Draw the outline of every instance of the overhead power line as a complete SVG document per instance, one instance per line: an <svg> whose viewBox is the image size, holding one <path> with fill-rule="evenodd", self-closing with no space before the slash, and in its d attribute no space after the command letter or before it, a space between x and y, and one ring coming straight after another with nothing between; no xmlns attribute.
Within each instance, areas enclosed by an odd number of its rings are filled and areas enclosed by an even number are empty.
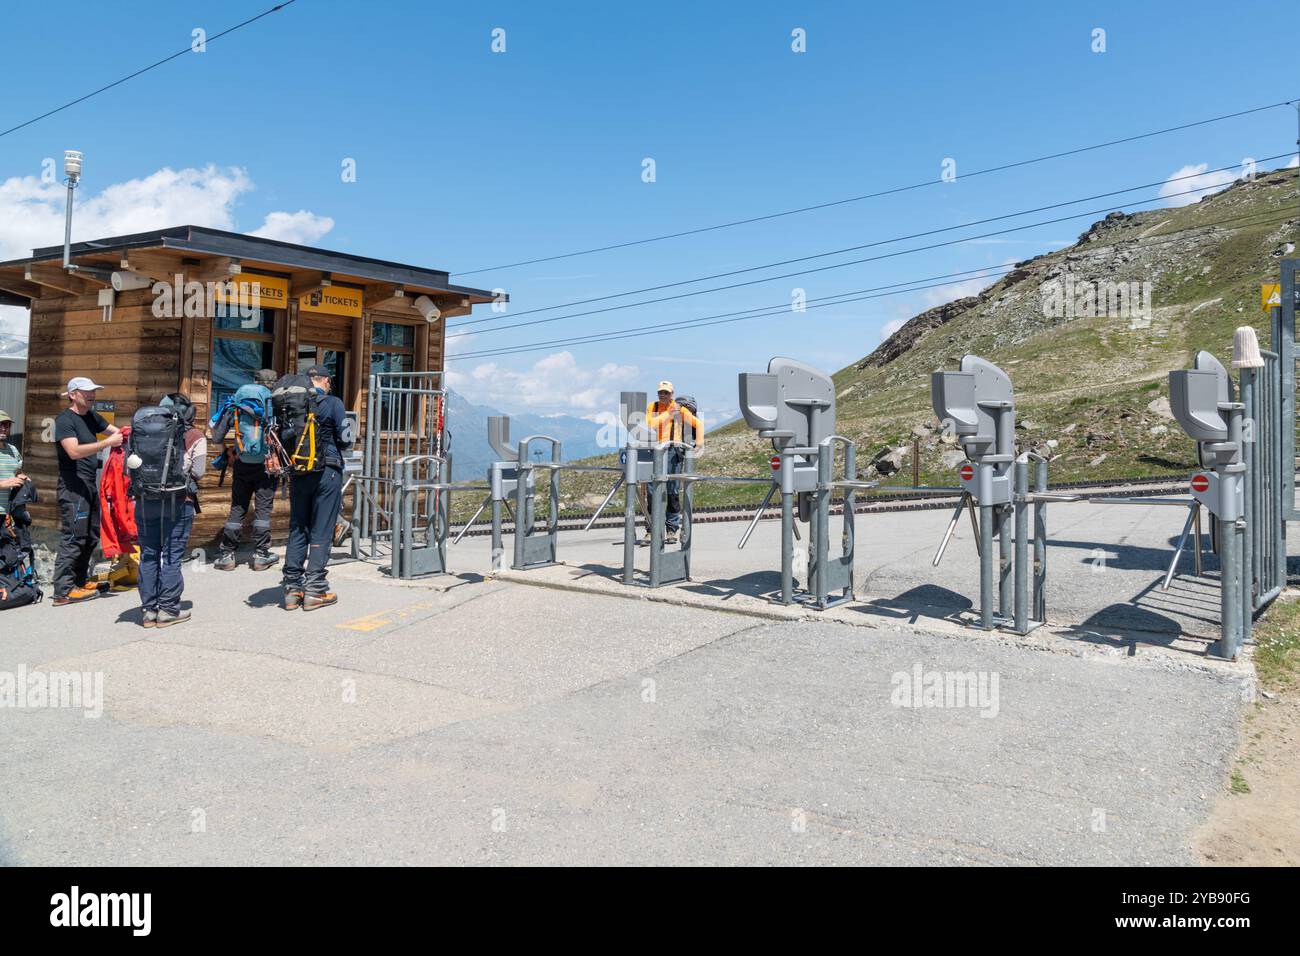
<svg viewBox="0 0 1300 956"><path fill-rule="evenodd" d="M563 346L591 344L648 335L674 332L792 313L791 302L666 323L659 323L586 335L471 352L448 356L446 362L519 354ZM810 299L807 309L821 308L952 285L956 278L992 278L1014 271L1015 266L993 267L919 279ZM1238 222L1243 226L1282 223L1292 218L1292 213L1255 213L1188 226L1146 242L1145 247L1171 242L1184 233ZM1102 243L1080 250L1081 255L1117 246L1121 243ZM948 280L928 285L919 285L936 279ZM971 275L980 271L989 275Z"/></svg>
<svg viewBox="0 0 1300 956"><path fill-rule="evenodd" d="M193 51L191 46L187 47L119 79L41 114L0 132L0 137L6 136L98 95ZM297 0L285 0L275 6L207 38L205 42L210 43L253 23L294 3Z"/></svg>
<svg viewBox="0 0 1300 956"><path fill-rule="evenodd" d="M463 276L561 260L721 230L873 199L941 184L942 180L931 177L927 180L837 200L670 233L564 253L452 273L458 276ZM1294 104L1297 100L1287 100L1178 125L999 165L961 174L958 178L963 180L1111 147L1232 119Z"/></svg>
<svg viewBox="0 0 1300 956"><path fill-rule="evenodd" d="M1116 211L1121 207L1109 206L998 230L813 268L614 306L466 332L447 334L448 339L474 334L499 332L675 300L836 269L963 243L978 239L995 237L1024 230ZM516 313L517 316L592 303L758 271L783 265L809 261L914 238L943 233L1108 196L1237 168L1231 166L1218 169L1087 197L903 236L880 240L856 246L655 286ZM1203 186L1187 190L1130 202L1125 205L1139 205L1204 192ZM454 323L448 328L461 328L490 319ZM1286 153L1264 158L1263 162L1292 155Z"/></svg>

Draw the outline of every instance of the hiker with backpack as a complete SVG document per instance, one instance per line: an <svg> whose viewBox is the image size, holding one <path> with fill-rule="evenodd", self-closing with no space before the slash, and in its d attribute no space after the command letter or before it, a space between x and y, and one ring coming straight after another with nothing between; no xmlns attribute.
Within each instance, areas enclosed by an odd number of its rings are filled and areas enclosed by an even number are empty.
<svg viewBox="0 0 1300 956"><path fill-rule="evenodd" d="M28 528L32 522L25 505L36 500L34 483L22 472L22 455L9 441L13 420L6 412L0 409L0 611L40 601L42 593L36 583L34 559Z"/></svg>
<svg viewBox="0 0 1300 956"><path fill-rule="evenodd" d="M693 454L702 447L704 430L703 425L696 415L697 409L694 399L687 396L675 401L673 384L666 380L658 384L657 399L647 405L646 424L658 442L683 442ZM665 519L666 531L665 544L675 544L681 525L679 482L673 481L667 485L667 510ZM681 473L684 469L686 451L679 447L669 447L665 453L665 466L668 473Z"/></svg>
<svg viewBox="0 0 1300 956"><path fill-rule="evenodd" d="M0 408L0 518L7 514L7 504L11 493L21 487L28 478L22 471L23 463L21 452L9 442L13 421L12 417Z"/></svg>
<svg viewBox="0 0 1300 956"><path fill-rule="evenodd" d="M271 520L279 476L268 470L268 455L270 451L271 389L277 381L277 374L271 369L262 369L255 374L253 383L242 386L215 412L208 424L213 442L224 446L228 435L233 435L234 451L226 447L214 467L222 468L229 461L232 472L231 508L222 530L218 555L213 566L219 570L234 570L245 519L252 501L254 514L252 532L255 551L251 564L254 571L270 569L280 558L271 551Z"/></svg>
<svg viewBox="0 0 1300 956"><path fill-rule="evenodd" d="M277 383L272 394L272 409L285 466L290 478L290 528L283 570L284 608L309 611L338 603L337 595L329 590L326 570L337 519L341 509L343 456L353 442L352 426L341 400L329 394L332 380L328 369L313 365L302 374L286 376Z"/></svg>
<svg viewBox="0 0 1300 956"><path fill-rule="evenodd" d="M100 510L97 483L100 451L120 445L124 441L120 431L92 409L99 386L88 377L74 377L69 382L65 393L70 405L55 418L54 428L58 465L57 494L60 518L60 542L54 570L54 607L63 606L99 596L98 588L87 587L91 558L99 541ZM108 436L101 440L96 437L100 434Z"/></svg>
<svg viewBox="0 0 1300 956"><path fill-rule="evenodd" d="M198 505L198 482L206 468L207 443L201 431L193 425L196 410L185 394L174 393L164 396L156 406L140 407L132 417L126 462L140 545L139 591L143 612L142 625L147 628L172 626L189 620L192 614L180 606L183 589L182 562Z"/></svg>

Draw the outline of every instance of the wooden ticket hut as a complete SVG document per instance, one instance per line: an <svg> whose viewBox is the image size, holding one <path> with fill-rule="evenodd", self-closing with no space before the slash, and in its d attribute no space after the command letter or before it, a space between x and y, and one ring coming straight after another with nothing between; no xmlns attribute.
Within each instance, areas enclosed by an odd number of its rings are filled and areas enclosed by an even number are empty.
<svg viewBox="0 0 1300 956"><path fill-rule="evenodd" d="M366 423L368 376L373 372L443 371L447 318L469 315L474 306L494 301L493 292L450 284L447 272L197 226L178 227L72 244L66 269L63 245L36 249L29 258L0 262L0 303L31 308L24 437L26 469L44 493L33 511L38 526L57 528L55 449L46 426L67 404L61 393L70 377L87 375L103 387L98 396L101 414L118 424L128 422L135 409L173 391L185 392L196 405L198 425L260 367L282 373L320 364L332 370L334 393ZM201 485L201 513L192 541L202 544L215 538L228 508L229 483L218 489L216 474L208 474ZM287 502L278 499L273 531L281 538L287 527Z"/></svg>

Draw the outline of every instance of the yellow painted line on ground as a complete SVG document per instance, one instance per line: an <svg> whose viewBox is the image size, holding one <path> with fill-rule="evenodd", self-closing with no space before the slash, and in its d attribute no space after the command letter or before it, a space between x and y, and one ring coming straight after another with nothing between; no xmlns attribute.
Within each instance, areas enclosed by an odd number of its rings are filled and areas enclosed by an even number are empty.
<svg viewBox="0 0 1300 956"><path fill-rule="evenodd" d="M406 619L418 611L430 609L434 606L432 602L420 602L401 608L380 611L346 622L335 625L338 629L346 629L361 632L371 632Z"/></svg>

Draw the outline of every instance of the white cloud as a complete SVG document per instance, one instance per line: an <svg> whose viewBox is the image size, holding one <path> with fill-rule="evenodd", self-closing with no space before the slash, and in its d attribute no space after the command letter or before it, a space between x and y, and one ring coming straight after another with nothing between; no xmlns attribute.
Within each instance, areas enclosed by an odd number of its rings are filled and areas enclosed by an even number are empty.
<svg viewBox="0 0 1300 956"><path fill-rule="evenodd" d="M491 361L480 363L468 371L449 371L447 377L449 385L473 403L499 407L506 411L517 410L543 414L568 414L585 417L599 416L616 408L619 391L630 387L638 381L641 373L636 366L607 363L593 369L580 365L569 350L548 354L523 371L502 367Z"/></svg>
<svg viewBox="0 0 1300 956"><path fill-rule="evenodd" d="M161 169L145 177L109 185L95 195L79 189L74 209L73 242L128 234L180 225L197 225L239 232L234 212L237 202L256 187L246 171L238 167L220 167L210 164L202 168ZM58 182L43 182L37 175L0 180L0 260L25 257L35 248L60 244L63 239L65 187ZM273 212L250 234L300 243L316 242L334 226L334 220L301 209L295 213ZM26 332L27 321L26 309L0 307L0 330Z"/></svg>
<svg viewBox="0 0 1300 956"><path fill-rule="evenodd" d="M272 212L267 215L262 227L253 231L251 235L297 244L310 245L318 240L333 228L335 220L326 216L318 216L306 210L300 210L296 213L280 212Z"/></svg>
<svg viewBox="0 0 1300 956"><path fill-rule="evenodd" d="M906 323L907 319L896 319L886 323L881 329L880 334L882 342L889 338L900 329Z"/></svg>
<svg viewBox="0 0 1300 956"><path fill-rule="evenodd" d="M926 310L963 298L976 295L997 281L999 277L979 277L930 289L923 291L922 300Z"/></svg>
<svg viewBox="0 0 1300 956"><path fill-rule="evenodd" d="M1300 164L1300 154L1296 155L1298 156L1292 158L1285 168L1297 168Z"/></svg>
<svg viewBox="0 0 1300 956"><path fill-rule="evenodd" d="M1224 170L1207 173L1208 163L1202 163L1195 165L1187 165L1175 171L1161 187L1158 194L1162 198L1166 198L1171 206L1185 206L1195 203L1205 196L1221 190L1231 184L1238 177L1232 172Z"/></svg>

